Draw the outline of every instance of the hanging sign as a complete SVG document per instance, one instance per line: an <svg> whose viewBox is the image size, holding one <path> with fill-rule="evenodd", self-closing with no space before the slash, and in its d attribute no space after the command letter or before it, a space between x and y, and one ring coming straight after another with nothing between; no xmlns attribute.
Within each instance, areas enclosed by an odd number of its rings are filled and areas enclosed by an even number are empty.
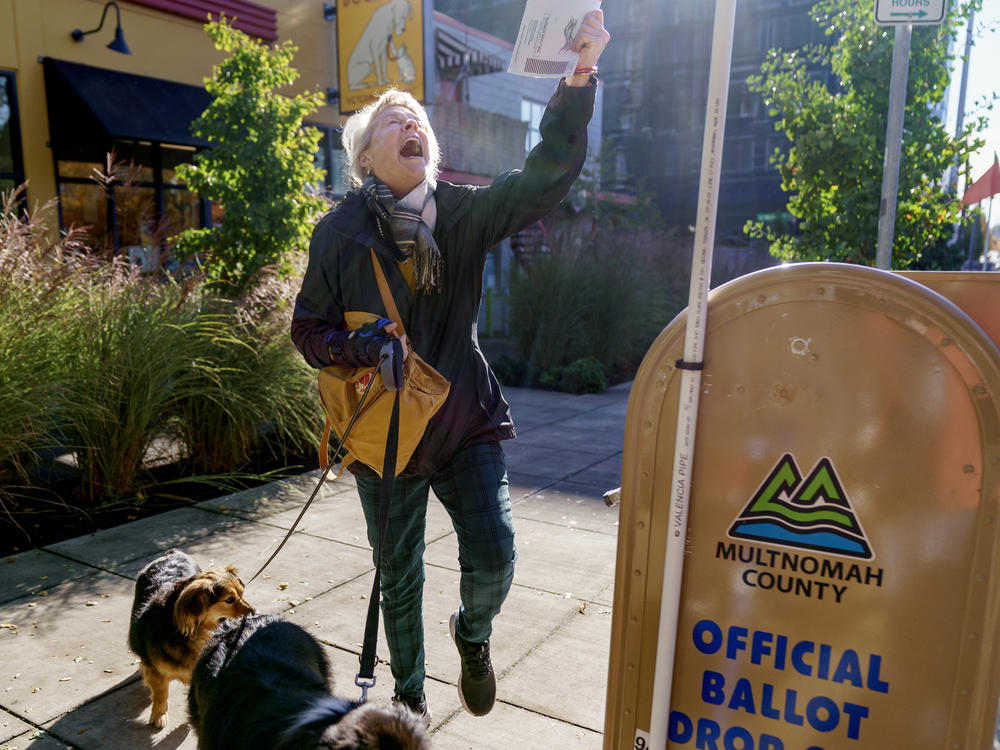
<svg viewBox="0 0 1000 750"><path fill-rule="evenodd" d="M340 110L343 115L358 110L375 99L387 88L391 86L407 91L419 101L424 101L424 47L423 0L337 0L338 70Z"/></svg>

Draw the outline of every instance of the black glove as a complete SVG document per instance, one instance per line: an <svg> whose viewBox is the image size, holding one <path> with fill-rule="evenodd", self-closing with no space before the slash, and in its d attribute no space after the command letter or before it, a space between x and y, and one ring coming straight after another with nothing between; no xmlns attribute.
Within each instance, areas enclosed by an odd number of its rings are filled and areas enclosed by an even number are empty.
<svg viewBox="0 0 1000 750"><path fill-rule="evenodd" d="M327 344L331 360L334 364L341 364L353 367L370 367L380 364L382 348L394 338L383 329L393 322L385 317L367 324L353 331L335 332L328 336Z"/></svg>

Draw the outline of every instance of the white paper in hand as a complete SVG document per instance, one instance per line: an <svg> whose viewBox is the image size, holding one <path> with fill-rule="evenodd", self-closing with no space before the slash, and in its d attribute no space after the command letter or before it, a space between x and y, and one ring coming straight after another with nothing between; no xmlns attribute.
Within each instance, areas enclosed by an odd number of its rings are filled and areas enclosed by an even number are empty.
<svg viewBox="0 0 1000 750"><path fill-rule="evenodd" d="M571 50L571 46L587 13L600 7L601 0L527 0L526 6L508 72L520 75L544 78L559 78L573 74L580 54Z"/></svg>

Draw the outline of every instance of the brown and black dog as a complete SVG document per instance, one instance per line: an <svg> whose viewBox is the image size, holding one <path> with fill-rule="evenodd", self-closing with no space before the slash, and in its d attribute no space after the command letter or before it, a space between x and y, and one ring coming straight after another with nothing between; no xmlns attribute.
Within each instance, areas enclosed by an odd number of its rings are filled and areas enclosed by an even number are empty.
<svg viewBox="0 0 1000 750"><path fill-rule="evenodd" d="M163 556L151 562L142 569L137 578L128 639L130 649L140 658L142 679L151 692L152 702L149 724L159 728L166 727L169 682L174 679L189 684L195 663L203 647L219 624L227 618L239 618L255 611L243 598L244 586L233 567L203 571L190 556L176 549L172 549Z"/></svg>
<svg viewBox="0 0 1000 750"><path fill-rule="evenodd" d="M429 750L430 743L422 720L402 704L382 705L355 702L331 696L330 666L321 644L300 626L273 615L258 614L224 623L206 645L196 665L188 695L189 718L198 736L198 750L231 750L253 748L281 750Z"/></svg>

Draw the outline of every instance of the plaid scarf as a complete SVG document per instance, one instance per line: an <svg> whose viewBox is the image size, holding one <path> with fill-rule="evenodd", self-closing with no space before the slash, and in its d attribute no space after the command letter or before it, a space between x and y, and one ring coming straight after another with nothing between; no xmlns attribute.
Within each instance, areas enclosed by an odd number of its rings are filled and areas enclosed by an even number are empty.
<svg viewBox="0 0 1000 750"><path fill-rule="evenodd" d="M374 176L370 176L365 179L362 189L368 208L379 219L380 232L382 220L390 227L393 240L403 256L405 262L413 259L416 292L440 292L441 280L442 256L432 234L436 221L436 204L434 200L435 182L430 179L425 180L404 197L397 200L388 187Z"/></svg>

